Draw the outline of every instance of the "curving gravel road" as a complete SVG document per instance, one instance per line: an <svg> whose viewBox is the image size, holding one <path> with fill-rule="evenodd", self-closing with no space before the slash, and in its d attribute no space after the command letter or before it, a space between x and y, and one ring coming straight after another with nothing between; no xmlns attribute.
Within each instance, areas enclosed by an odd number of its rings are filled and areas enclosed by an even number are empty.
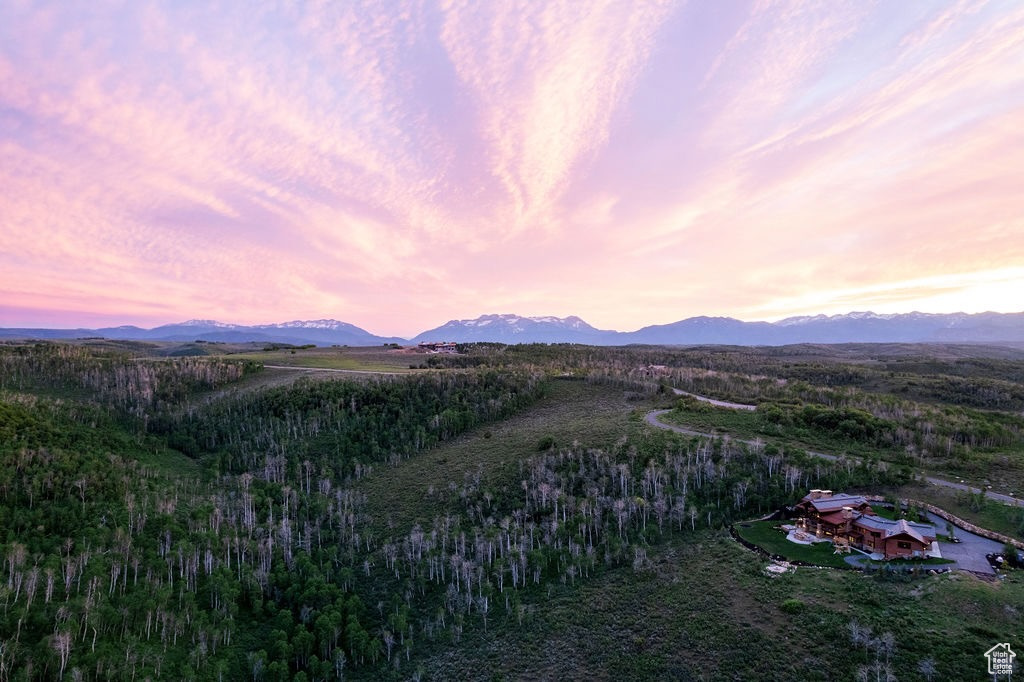
<svg viewBox="0 0 1024 682"><path fill-rule="evenodd" d="M681 390L677 388L672 388L674 395L681 395L691 397L699 401L707 403L714 406L740 410L746 410L751 411L756 410L757 405L734 403L710 398Z"/></svg>
<svg viewBox="0 0 1024 682"><path fill-rule="evenodd" d="M650 411L645 417L646 423L656 428L668 430L685 435L711 438L720 437L720 434L711 434L669 424L662 422L658 417L672 411L668 409ZM929 476L920 476L919 479L936 486L978 494L983 490L965 484ZM746 410L755 409L754 406L718 401L673 389L676 394L688 395L702 401L722 407L727 407ZM986 497L1004 504L1014 506L1024 506L1024 500L1008 495L984 490ZM840 459L837 455L807 450L808 455L832 461ZM732 439L736 441L752 445L755 441Z"/></svg>
<svg viewBox="0 0 1024 682"><path fill-rule="evenodd" d="M314 372L356 374L370 374L390 376L398 376L404 374L403 372L395 372L375 370L358 370L348 369L307 367L299 366L264 365L265 369L275 369Z"/></svg>

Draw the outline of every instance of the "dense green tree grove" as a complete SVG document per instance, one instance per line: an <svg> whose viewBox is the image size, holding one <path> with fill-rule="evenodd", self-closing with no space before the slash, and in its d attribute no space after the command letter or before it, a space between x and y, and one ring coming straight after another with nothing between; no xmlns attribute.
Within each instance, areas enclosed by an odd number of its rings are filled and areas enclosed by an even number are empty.
<svg viewBox="0 0 1024 682"><path fill-rule="evenodd" d="M210 405L165 415L150 422L150 431L165 435L173 446L194 457L207 452L216 456L224 472L240 473L249 471L267 480L283 481L286 474L298 472L306 461L337 479L360 475L364 467L386 461L395 462L477 425L507 416L534 400L541 392L539 377L524 373L499 373L492 370L475 373L438 373L360 382L336 381L299 381L292 385L226 398Z"/></svg>
<svg viewBox="0 0 1024 682"><path fill-rule="evenodd" d="M0 679L54 679L65 675L118 680L138 671L158 671L169 643L181 636L193 612L188 595L175 593L164 580L157 534L166 527L175 525L176 498L186 480L173 481L140 464L137 441L100 410L77 406L65 414L61 404L38 399L26 415L25 405L4 393L0 402L0 432L16 431L19 439L0 438L0 553L6 568L0 594ZM177 650L167 656L166 674L175 675ZM93 412L91 421L80 422L82 412Z"/></svg>
<svg viewBox="0 0 1024 682"><path fill-rule="evenodd" d="M37 343L32 345L0 345L0 387L20 391L42 388L78 391L92 401L114 406L124 413L140 418L182 402L195 393L224 386L261 370L261 365L253 361L192 357L163 361L137 356L121 351L97 350L82 346L56 343Z"/></svg>
<svg viewBox="0 0 1024 682"><path fill-rule="evenodd" d="M965 408L916 405L900 399L861 394L834 396L833 405L765 402L759 404L757 414L762 418L764 434L785 433L799 437L818 433L837 443L845 442L868 446L888 455L889 459L901 459L905 456L918 462L943 467L971 459L972 454L1007 450L1019 453L1024 449L1024 419L1012 414L982 412Z"/></svg>

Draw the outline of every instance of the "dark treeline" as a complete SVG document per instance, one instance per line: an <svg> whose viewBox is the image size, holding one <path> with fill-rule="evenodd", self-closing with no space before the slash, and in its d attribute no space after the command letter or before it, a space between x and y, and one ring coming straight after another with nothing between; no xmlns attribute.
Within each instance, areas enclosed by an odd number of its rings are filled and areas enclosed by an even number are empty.
<svg viewBox="0 0 1024 682"><path fill-rule="evenodd" d="M361 475L364 468L379 462L396 462L479 424L507 416L538 398L543 387L538 377L522 373L481 372L477 373L437 373L359 382L301 380L292 385L234 396L150 421L150 431L167 436L170 445L191 456L213 455L224 473L250 472L268 481L281 482L304 466L329 471L333 481Z"/></svg>
<svg viewBox="0 0 1024 682"><path fill-rule="evenodd" d="M521 366L525 364L573 372L603 372L649 376L648 366L667 366L689 383L689 390L708 392L721 398L739 400L780 399L792 396L786 385L797 382L821 388L849 388L877 394L898 394L910 400L957 405L987 410L1024 411L1024 356L1005 349L902 345L875 346L867 345L756 347L595 347L572 344L529 344L510 346L490 342L460 345L463 354L430 356L426 364L437 368ZM985 352L1016 357L959 357L968 353L980 354ZM944 353L951 357L936 357L927 353Z"/></svg>
<svg viewBox="0 0 1024 682"><path fill-rule="evenodd" d="M896 399L883 400L876 397L851 396L849 400L837 399L830 404L810 403L797 405L780 403L760 403L757 411L769 423L781 427L797 427L829 433L835 437L900 452L927 453L937 457L954 457L968 456L972 449L1019 448L1024 434L1024 420L1007 415L954 408L921 407Z"/></svg>
<svg viewBox="0 0 1024 682"><path fill-rule="evenodd" d="M40 388L79 391L93 401L114 406L127 415L142 418L184 401L196 392L217 388L237 381L262 369L260 364L252 361L211 358L181 358L174 361L157 361L123 351L107 350L51 342L28 345L0 345L0 389L23 391Z"/></svg>

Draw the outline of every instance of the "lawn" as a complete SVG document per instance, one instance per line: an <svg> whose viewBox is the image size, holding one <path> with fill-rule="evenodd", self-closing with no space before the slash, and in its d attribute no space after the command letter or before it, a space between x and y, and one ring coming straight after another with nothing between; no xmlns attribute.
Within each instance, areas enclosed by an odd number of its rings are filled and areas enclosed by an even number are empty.
<svg viewBox="0 0 1024 682"><path fill-rule="evenodd" d="M739 523L734 526L737 533L746 541L756 545L773 555L781 556L791 561L797 561L820 566L848 568L843 555L835 554L831 541L805 545L794 543L788 540L785 533L778 529L780 521L756 521Z"/></svg>
<svg viewBox="0 0 1024 682"><path fill-rule="evenodd" d="M892 520L897 520L898 516L896 512L893 508L883 506L882 504L878 504L872 503L872 510L875 515Z"/></svg>
<svg viewBox="0 0 1024 682"><path fill-rule="evenodd" d="M832 542L822 542L811 545L803 545L791 542L779 528L780 521L755 521L735 524L734 528L743 539L762 548L773 555L781 556L791 561L798 561L819 566L843 568L850 568L843 555L835 554ZM936 565L955 563L951 560L938 558L910 559L884 561L869 561L873 566L888 564L895 566Z"/></svg>

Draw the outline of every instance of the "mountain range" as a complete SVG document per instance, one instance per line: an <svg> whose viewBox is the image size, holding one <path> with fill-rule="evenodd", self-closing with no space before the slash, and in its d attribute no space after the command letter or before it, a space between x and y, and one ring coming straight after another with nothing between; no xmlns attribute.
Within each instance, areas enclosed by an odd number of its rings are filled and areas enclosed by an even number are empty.
<svg viewBox="0 0 1024 682"><path fill-rule="evenodd" d="M232 343L251 342L283 343L299 345L310 344L321 346L338 345L367 346L406 341L397 337L380 337L349 323L325 319L250 326L223 323L212 320L193 320L146 329L135 326L124 326L94 329L0 329L0 338L22 338L61 339L91 337L103 337L111 339L179 342L199 341Z"/></svg>
<svg viewBox="0 0 1024 682"><path fill-rule="evenodd" d="M794 317L774 322L748 322L726 317L694 317L662 325L652 325L630 332L597 329L578 317L529 317L507 314L483 315L475 319L453 320L408 339L378 336L352 324L329 319L249 326L222 323L210 320L195 320L148 329L132 326L91 329L0 329L0 338L62 339L88 337L155 341L260 342L298 344L368 346L395 343L442 341L520 343L576 343L594 345L654 344L665 345L727 344L732 345L782 345L798 343L1024 343L1024 313L882 314L855 312L841 315Z"/></svg>

